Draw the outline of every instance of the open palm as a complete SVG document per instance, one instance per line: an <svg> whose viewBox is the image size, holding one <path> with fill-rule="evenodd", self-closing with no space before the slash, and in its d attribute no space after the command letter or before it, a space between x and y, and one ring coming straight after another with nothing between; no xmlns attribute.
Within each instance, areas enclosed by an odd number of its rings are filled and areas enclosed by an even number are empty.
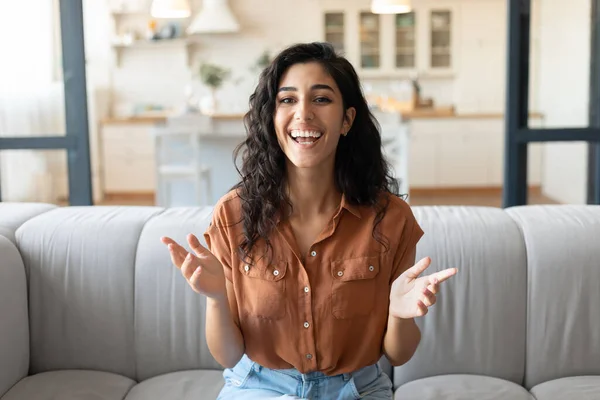
<svg viewBox="0 0 600 400"><path fill-rule="evenodd" d="M224 273L222 264L219 261L209 250L202 246L196 236L190 233L187 237L188 243L194 254L189 252L175 241L168 237L161 237L161 241L168 247L173 264L179 269L191 287L196 292L215 299L226 297L226 286Z"/></svg>
<svg viewBox="0 0 600 400"><path fill-rule="evenodd" d="M408 269L393 282L390 294L390 315L399 318L406 319L418 317L427 314L428 308L434 305L436 301L436 295L439 290L439 284L453 276L457 273L457 268L451 268L425 276L419 277L431 263L430 257L425 257L418 262L412 267Z"/></svg>

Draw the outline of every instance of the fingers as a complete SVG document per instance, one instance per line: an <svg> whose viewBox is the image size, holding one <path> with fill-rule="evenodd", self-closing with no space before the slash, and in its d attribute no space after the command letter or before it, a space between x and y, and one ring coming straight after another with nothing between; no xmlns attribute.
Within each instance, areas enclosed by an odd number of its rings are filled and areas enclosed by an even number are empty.
<svg viewBox="0 0 600 400"><path fill-rule="evenodd" d="M189 283L194 290L198 290L195 288L199 287L199 282L202 270L202 266L197 266L193 271L193 272L190 278L188 279Z"/></svg>
<svg viewBox="0 0 600 400"><path fill-rule="evenodd" d="M431 261L430 257L425 257L418 262L412 267L408 269L404 272L405 276L411 279L417 279L420 274L430 265Z"/></svg>
<svg viewBox="0 0 600 400"><path fill-rule="evenodd" d="M443 282L453 276L458 272L457 268L450 268L437 272L429 276L430 285L431 284L437 284Z"/></svg>
<svg viewBox="0 0 600 400"><path fill-rule="evenodd" d="M198 259L193 254L189 253L188 254L185 258L182 265L181 266L181 271L185 278L189 281L192 277L192 276L195 271L199 266Z"/></svg>
<svg viewBox="0 0 600 400"><path fill-rule="evenodd" d="M430 284L426 287L431 293L436 294L439 292L439 284L435 283L436 284Z"/></svg>
<svg viewBox="0 0 600 400"><path fill-rule="evenodd" d="M161 237L161 242L167 245L171 258L172 262L177 268L181 268L183 263L185 259L188 254L187 250L172 239L168 237Z"/></svg>
<svg viewBox="0 0 600 400"><path fill-rule="evenodd" d="M208 251L204 246L202 246L200 242L196 236L190 233L187 237L188 244L189 244L191 249L195 252L197 256L205 256Z"/></svg>
<svg viewBox="0 0 600 400"><path fill-rule="evenodd" d="M426 306L429 307L433 306L436 302L436 295L426 288L422 290L422 297L420 301L421 302Z"/></svg>
<svg viewBox="0 0 600 400"><path fill-rule="evenodd" d="M428 313L428 309L426 305L421 301L419 301L421 300L417 301L417 316L423 316L427 314Z"/></svg>

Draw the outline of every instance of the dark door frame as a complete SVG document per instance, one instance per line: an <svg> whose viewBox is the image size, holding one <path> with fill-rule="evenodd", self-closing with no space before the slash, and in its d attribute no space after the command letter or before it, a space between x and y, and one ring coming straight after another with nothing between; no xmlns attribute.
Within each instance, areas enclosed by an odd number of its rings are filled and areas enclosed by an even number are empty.
<svg viewBox="0 0 600 400"><path fill-rule="evenodd" d="M589 110L589 128L528 128L528 121L530 33L531 9L531 0L508 0L508 18L507 87L506 106L504 172L503 207L507 207L527 204L527 174L528 144L534 142L551 142L584 141L588 142L589 152L587 202L591 204L600 204L600 53L600 8L597 0L592 0L591 19L592 39L590 76L591 80Z"/></svg>

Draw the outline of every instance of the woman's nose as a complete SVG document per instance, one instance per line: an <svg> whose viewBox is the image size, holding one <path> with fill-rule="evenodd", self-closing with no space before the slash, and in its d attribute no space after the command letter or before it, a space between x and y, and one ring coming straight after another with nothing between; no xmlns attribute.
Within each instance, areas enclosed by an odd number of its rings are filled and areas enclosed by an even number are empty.
<svg viewBox="0 0 600 400"><path fill-rule="evenodd" d="M314 114L310 103L308 105L306 102L302 101L297 103L297 106L295 114L295 118L298 120L311 120L314 118Z"/></svg>

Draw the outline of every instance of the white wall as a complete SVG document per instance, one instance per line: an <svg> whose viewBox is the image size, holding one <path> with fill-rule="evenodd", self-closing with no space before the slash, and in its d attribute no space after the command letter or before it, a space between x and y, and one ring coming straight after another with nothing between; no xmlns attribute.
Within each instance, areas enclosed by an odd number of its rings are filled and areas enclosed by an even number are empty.
<svg viewBox="0 0 600 400"><path fill-rule="evenodd" d="M186 53L184 47L161 50L128 50L123 52L121 67L108 66L111 70L114 99L118 108L127 109L127 105L139 102L157 103L168 107L180 105L184 100L184 92L186 85L190 83L200 63L204 61L219 64L232 70L232 77L218 93L221 105L229 110L236 108L243 109L247 107L248 98L256 82L256 71L250 68L264 50L275 52L288 45L297 42L319 40L321 36L320 28L321 22L319 1L312 0L299 2L292 0L230 0L231 9L240 22L242 31L236 34L216 35L205 35L199 38L199 43L193 47L191 68L186 64ZM191 1L193 10L201 10L202 1ZM191 21L183 21L184 26ZM201 84L198 89L203 90Z"/></svg>
<svg viewBox="0 0 600 400"><path fill-rule="evenodd" d="M534 28L539 36L539 62L535 71L540 111L546 115L546 127L584 127L588 124L590 42L590 0L573 0L567 7L564 3L550 0L540 0L532 2L536 16L537 24ZM546 195L563 203L582 204L586 203L587 157L587 143L549 143L545 145L544 165L542 183L543 191Z"/></svg>
<svg viewBox="0 0 600 400"><path fill-rule="evenodd" d="M492 113L502 112L505 106L504 99L506 76L506 27L507 23L506 4L505 0L479 0L475 1L464 1L461 8L460 40L461 44L458 56L460 61L454 95L458 112L471 113L475 112Z"/></svg>

